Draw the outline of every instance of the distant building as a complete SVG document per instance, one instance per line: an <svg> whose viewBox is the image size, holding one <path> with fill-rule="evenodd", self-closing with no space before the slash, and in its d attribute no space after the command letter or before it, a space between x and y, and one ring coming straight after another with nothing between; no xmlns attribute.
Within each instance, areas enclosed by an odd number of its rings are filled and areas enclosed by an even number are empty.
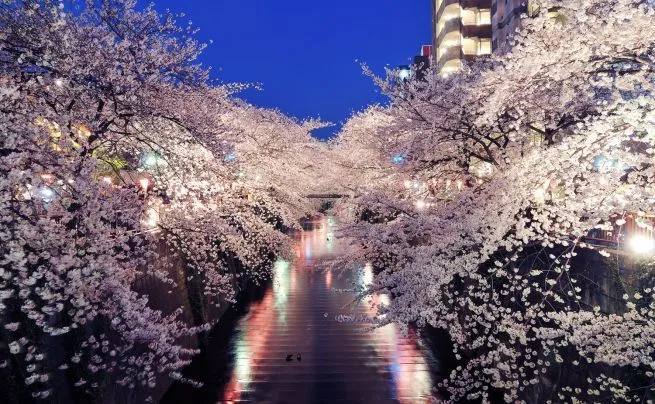
<svg viewBox="0 0 655 404"><path fill-rule="evenodd" d="M432 0L433 10L433 60L443 74L452 73L460 68L464 60L470 60L483 55L488 55L492 53L492 0Z"/></svg>
<svg viewBox="0 0 655 404"><path fill-rule="evenodd" d="M429 67L431 63L431 60L433 52L433 46L431 45L422 45L421 50L419 55L415 57L415 64L417 65L422 62Z"/></svg>
<svg viewBox="0 0 655 404"><path fill-rule="evenodd" d="M433 45L422 45L420 55L414 57L414 64L417 76L419 79L423 79L425 77L425 73L430 67L432 63Z"/></svg>
<svg viewBox="0 0 655 404"><path fill-rule="evenodd" d="M419 55L415 56L412 66L406 65L397 66L397 73L400 80L409 80L415 72L417 78L420 80L424 79L426 72L432 65L432 52L433 48L432 45L422 45Z"/></svg>

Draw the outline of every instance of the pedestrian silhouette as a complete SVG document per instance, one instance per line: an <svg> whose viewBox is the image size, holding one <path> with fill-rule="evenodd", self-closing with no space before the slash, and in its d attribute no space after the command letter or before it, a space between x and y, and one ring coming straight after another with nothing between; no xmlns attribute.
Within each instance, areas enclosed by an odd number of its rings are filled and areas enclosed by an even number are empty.
<svg viewBox="0 0 655 404"><path fill-rule="evenodd" d="M301 355L302 354L298 353L296 358L297 358L298 361L301 361Z"/></svg>

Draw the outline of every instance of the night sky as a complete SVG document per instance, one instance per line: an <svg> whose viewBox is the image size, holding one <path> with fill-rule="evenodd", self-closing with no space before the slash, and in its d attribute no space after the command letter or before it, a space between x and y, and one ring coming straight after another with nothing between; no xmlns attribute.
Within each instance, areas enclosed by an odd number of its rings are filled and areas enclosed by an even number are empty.
<svg viewBox="0 0 655 404"><path fill-rule="evenodd" d="M384 67L408 64L413 56L419 53L420 45L430 43L431 29L431 3L427 0L246 0L187 0L154 0L157 8L185 12L195 26L200 27L199 39L213 41L202 58L203 63L212 66L215 77L226 82L261 83L263 91L250 90L242 94L243 98L258 106L278 108L285 113L300 118L317 117L337 123L343 122L354 112L374 102L386 102L368 78L362 75L358 61L367 63L377 72L383 71ZM324 138L335 132L337 128L330 128L315 135Z"/></svg>

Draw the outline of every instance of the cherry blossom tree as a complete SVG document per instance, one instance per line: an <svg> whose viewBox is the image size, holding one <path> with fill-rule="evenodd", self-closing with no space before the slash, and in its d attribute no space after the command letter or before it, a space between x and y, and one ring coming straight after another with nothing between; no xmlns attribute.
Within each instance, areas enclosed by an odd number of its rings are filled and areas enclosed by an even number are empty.
<svg viewBox="0 0 655 404"><path fill-rule="evenodd" d="M180 371L197 351L184 344L184 338L209 330L211 319L202 317L189 324L182 320L182 308L168 312L153 305L147 290L137 287L143 279L154 279L171 292L176 286L171 273L181 270L188 281L195 279L201 284L203 304L214 305L234 301L244 280L258 282L268 277L273 259L288 252L289 239L282 233L312 208L299 197L309 183L305 168L311 160L315 167L327 148L310 139L310 131L324 124L313 121L299 123L277 112L250 107L234 97L243 85L218 85L209 80L209 71L195 60L206 45L196 42L191 24L183 28L173 14L156 12L151 5L139 10L134 0L116 0L60 2L53 0L4 0L0 2L0 231L0 361L18 400L67 395L61 386L74 385L81 394L97 394L108 377L127 388L155 389L162 377L184 380Z"/></svg>
<svg viewBox="0 0 655 404"><path fill-rule="evenodd" d="M611 311L596 304L584 288L592 286L580 268L596 262L596 277L602 269L593 254L610 255L584 242L586 235L594 228L612 230L625 224L625 216L631 216L646 229L653 229L645 214L653 212L655 107L653 103L655 47L650 31L654 14L652 2L625 0L567 0L540 2L540 12L524 22L511 51L465 67L462 71L444 78L434 70L422 80L403 81L391 70L385 78L373 78L393 102L384 112L386 124L360 136L379 137L379 143L389 145L369 165L399 153L394 187L379 187L371 194L354 202L359 213L374 210L378 215L356 215L353 225L343 230L359 247L348 259L359 266L369 261L378 273L369 293L390 293L392 303L380 309L381 321L431 326L448 331L458 365L440 385L454 402L463 398L488 400L499 391L507 402L517 400L641 401L653 396L655 353L652 343L655 327L652 278L626 285L621 308Z"/></svg>

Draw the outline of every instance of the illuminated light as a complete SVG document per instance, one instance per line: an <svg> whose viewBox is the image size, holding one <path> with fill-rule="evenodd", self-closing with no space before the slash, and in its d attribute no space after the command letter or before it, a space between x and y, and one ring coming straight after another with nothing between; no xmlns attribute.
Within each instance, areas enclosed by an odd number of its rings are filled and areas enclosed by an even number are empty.
<svg viewBox="0 0 655 404"><path fill-rule="evenodd" d="M392 159L394 163L399 165L403 163L405 159L404 158L402 155L398 155L394 156L393 159Z"/></svg>
<svg viewBox="0 0 655 404"><path fill-rule="evenodd" d="M469 172L479 178L487 178L493 175L493 171L494 171L492 163L487 162L477 159L473 159L469 166Z"/></svg>
<svg viewBox="0 0 655 404"><path fill-rule="evenodd" d="M400 66L398 70L398 77L401 81L405 81L411 78L412 74L411 69L409 66Z"/></svg>
<svg viewBox="0 0 655 404"><path fill-rule="evenodd" d="M64 84L62 79L58 78L54 80L54 84L58 87L62 87L63 85Z"/></svg>
<svg viewBox="0 0 655 404"><path fill-rule="evenodd" d="M235 161L237 157L237 156L235 152L231 152L227 154L224 159L226 161L230 161L228 162Z"/></svg>
<svg viewBox="0 0 655 404"><path fill-rule="evenodd" d="M367 287L373 283L373 269L371 264L369 263L368 262L360 272L360 284L365 287Z"/></svg>
<svg viewBox="0 0 655 404"><path fill-rule="evenodd" d="M290 289L291 291L295 291L297 286L297 272L292 270L290 272Z"/></svg>
<svg viewBox="0 0 655 404"><path fill-rule="evenodd" d="M26 190L22 195L25 200L31 200L33 195L31 191L32 187L30 184L26 184Z"/></svg>
<svg viewBox="0 0 655 404"><path fill-rule="evenodd" d="M655 252L655 239L650 238L642 235L638 235L633 237L630 241L629 244L632 251L638 254L651 254Z"/></svg>
<svg viewBox="0 0 655 404"><path fill-rule="evenodd" d="M237 346L236 352L235 371L238 378L241 382L249 381L251 373L251 368L250 359L251 355L248 344L244 340L240 340Z"/></svg>
<svg viewBox="0 0 655 404"><path fill-rule="evenodd" d="M305 245L305 258L308 259L312 259L312 247L311 240L309 239L307 239Z"/></svg>
<svg viewBox="0 0 655 404"><path fill-rule="evenodd" d="M147 169L151 169L163 166L165 165L165 161L159 153L155 152L149 152L144 154L141 158L141 166Z"/></svg>
<svg viewBox="0 0 655 404"><path fill-rule="evenodd" d="M420 210L425 209L426 207L426 202L422 200L418 200L417 202L416 200L416 208Z"/></svg>
<svg viewBox="0 0 655 404"><path fill-rule="evenodd" d="M146 191L147 191L150 185L150 183L149 179L145 178L143 178L139 180L139 183L143 190Z"/></svg>
<svg viewBox="0 0 655 404"><path fill-rule="evenodd" d="M545 203L546 196L546 192L545 189L541 188L539 188L534 190L533 195L537 202L540 203Z"/></svg>
<svg viewBox="0 0 655 404"><path fill-rule="evenodd" d="M152 229L156 228L158 226L159 222L159 215L156 209L152 208L151 207L148 211L147 216L144 222L147 228Z"/></svg>
<svg viewBox="0 0 655 404"><path fill-rule="evenodd" d="M55 195L55 191L50 188L42 188L40 192L41 194L42 199L47 202L52 201Z"/></svg>
<svg viewBox="0 0 655 404"><path fill-rule="evenodd" d="M603 173L608 173L613 171L621 173L627 171L630 167L626 164L621 162L617 159L610 159L602 155L598 155L594 160L593 166L598 172Z"/></svg>
<svg viewBox="0 0 655 404"><path fill-rule="evenodd" d="M280 259L275 262L274 267L275 275L277 276L281 276L287 273L287 272L290 268L291 265L290 262L282 259Z"/></svg>
<svg viewBox="0 0 655 404"><path fill-rule="evenodd" d="M106 183L111 185L113 182L112 178L107 176L105 176L104 178L103 176L103 181Z"/></svg>
<svg viewBox="0 0 655 404"><path fill-rule="evenodd" d="M326 287L331 288L332 284L332 272L329 270L327 270L325 276Z"/></svg>
<svg viewBox="0 0 655 404"><path fill-rule="evenodd" d="M288 299L288 295L291 284L291 275L290 271L291 265L289 261L280 259L275 262L274 267L274 272L273 293L275 300L275 307L279 309L278 316L278 320L281 324L286 322L286 310L283 310Z"/></svg>
<svg viewBox="0 0 655 404"><path fill-rule="evenodd" d="M411 188L412 186L412 182L408 180L404 181L404 186L407 188Z"/></svg>

